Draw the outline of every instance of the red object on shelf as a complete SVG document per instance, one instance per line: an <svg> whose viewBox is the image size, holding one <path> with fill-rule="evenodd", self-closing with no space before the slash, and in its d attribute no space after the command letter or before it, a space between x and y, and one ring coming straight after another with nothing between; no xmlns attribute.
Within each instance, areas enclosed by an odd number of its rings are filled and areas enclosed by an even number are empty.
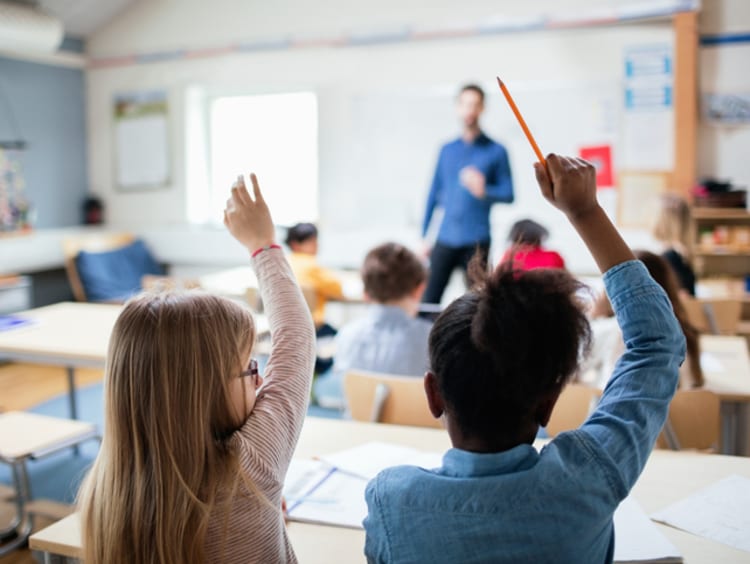
<svg viewBox="0 0 750 564"><path fill-rule="evenodd" d="M611 147L610 145L600 145L594 146L581 147L579 150L579 156L585 160L589 161L595 166L597 173L597 188L606 188L614 186Z"/></svg>

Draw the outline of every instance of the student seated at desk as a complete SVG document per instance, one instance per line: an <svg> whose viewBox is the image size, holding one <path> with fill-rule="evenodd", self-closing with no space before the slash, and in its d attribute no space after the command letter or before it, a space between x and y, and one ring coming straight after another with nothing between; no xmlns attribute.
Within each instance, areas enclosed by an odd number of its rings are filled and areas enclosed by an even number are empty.
<svg viewBox="0 0 750 564"><path fill-rule="evenodd" d="M589 324L576 294L580 286L566 271L547 269L519 272L506 262L471 291L451 304L435 322L429 340L431 371L424 377L428 403L434 416L443 418L454 448L445 453L442 467L432 471L406 465L385 470L368 484L365 553L370 563L432 562L542 563L553 562L612 562L614 545L613 513L638 479L664 423L685 353L685 341L666 295L628 248L596 200L595 168L583 160L549 155L546 166L535 164L536 175L544 197L564 212L590 250L600 268L627 346L594 414L577 430L560 434L538 453L532 445L539 427L547 424L558 396L577 368L579 351L589 342Z"/></svg>
<svg viewBox="0 0 750 564"><path fill-rule="evenodd" d="M653 229L653 236L664 245L662 257L669 263L677 278L681 290L691 296L695 296L696 277L691 265L691 218L689 205L685 199L675 194L662 194L661 199L661 206L659 215Z"/></svg>
<svg viewBox="0 0 750 564"><path fill-rule="evenodd" d="M617 361L625 349L622 333L606 293L602 292L598 297L593 308L591 326L593 339L591 349L580 370L580 379L588 384L601 388L605 387ZM700 361L699 331L690 324L684 307L680 298L680 287L675 274L670 265L664 258L648 251L637 250L634 254L646 267L652 277L666 292L686 340L687 358L680 371L680 387L693 388L700 387L705 383Z"/></svg>
<svg viewBox="0 0 750 564"><path fill-rule="evenodd" d="M530 270L538 268L565 268L565 264L561 255L555 251L543 248L543 243L549 236L548 230L540 224L530 219L523 219L514 223L509 232L508 239L512 246L504 254L501 262L505 262L511 259L511 253L513 253L514 268L521 270Z"/></svg>
<svg viewBox="0 0 750 564"><path fill-rule="evenodd" d="M338 332L335 328L325 322L325 308L327 300L343 300L344 296L341 281L334 273L318 264L316 257L318 250L318 231L315 225L308 223L299 223L289 228L285 242L291 251L289 258L290 264L299 284L306 290L311 291L314 295L310 304L317 338L332 337ZM315 372L320 373L329 369L332 364L332 359L318 357L315 364Z"/></svg>
<svg viewBox="0 0 750 564"><path fill-rule="evenodd" d="M203 293L145 293L127 302L113 329L106 365L104 435L99 454L79 494L84 562L92 564L297 562L286 533L281 507L282 485L300 433L308 401L315 349L313 324L306 304L280 247L274 243L274 226L253 174L254 200L240 178L234 186L223 218L231 234L249 251L274 338L264 379L258 373L256 360L250 358L256 332L250 313L230 300Z"/></svg>
<svg viewBox="0 0 750 564"><path fill-rule="evenodd" d="M427 272L423 264L414 253L402 245L395 243L385 243L367 252L362 269L362 276L366 298L371 302L364 316L345 325L335 337L336 352L332 371L317 380L314 389L318 402L324 406L343 406L342 382L344 374L353 369L391 374L423 377L428 365L427 345L431 324L428 320L416 317L426 285Z"/></svg>

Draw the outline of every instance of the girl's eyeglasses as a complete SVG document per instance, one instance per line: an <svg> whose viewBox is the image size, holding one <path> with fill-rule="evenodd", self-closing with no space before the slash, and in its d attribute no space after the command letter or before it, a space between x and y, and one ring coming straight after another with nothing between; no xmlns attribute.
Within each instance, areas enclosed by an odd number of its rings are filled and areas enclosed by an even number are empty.
<svg viewBox="0 0 750 564"><path fill-rule="evenodd" d="M241 377L245 377L252 376L254 385L258 387L260 383L260 377L257 359L251 358L249 362L248 368L241 373Z"/></svg>

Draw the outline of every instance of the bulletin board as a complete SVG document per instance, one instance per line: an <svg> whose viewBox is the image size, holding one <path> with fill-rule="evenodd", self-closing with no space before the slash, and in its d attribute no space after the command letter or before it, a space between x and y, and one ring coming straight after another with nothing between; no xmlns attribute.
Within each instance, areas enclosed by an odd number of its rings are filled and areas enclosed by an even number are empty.
<svg viewBox="0 0 750 564"><path fill-rule="evenodd" d="M116 184L119 191L134 191L158 189L167 186L170 181L167 92L162 91L119 93L115 95L113 110L115 139L114 144L115 150Z"/></svg>

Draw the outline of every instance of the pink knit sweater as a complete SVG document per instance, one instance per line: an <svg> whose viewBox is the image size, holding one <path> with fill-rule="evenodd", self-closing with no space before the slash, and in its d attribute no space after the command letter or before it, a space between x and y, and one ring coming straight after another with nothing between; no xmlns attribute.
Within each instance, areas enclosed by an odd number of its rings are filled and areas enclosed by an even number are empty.
<svg viewBox="0 0 750 564"><path fill-rule="evenodd" d="M265 309L269 319L272 341L271 353L264 374L264 383L252 412L244 424L231 438L240 453L241 468L270 503L264 504L252 496L237 495L229 514L227 530L222 515L218 514L210 524L206 542L206 553L210 562L238 563L281 563L297 561L287 536L284 522L280 512L282 485L301 431L309 397L315 354L315 333L310 313L282 251L271 249L262 252L252 259Z"/></svg>

